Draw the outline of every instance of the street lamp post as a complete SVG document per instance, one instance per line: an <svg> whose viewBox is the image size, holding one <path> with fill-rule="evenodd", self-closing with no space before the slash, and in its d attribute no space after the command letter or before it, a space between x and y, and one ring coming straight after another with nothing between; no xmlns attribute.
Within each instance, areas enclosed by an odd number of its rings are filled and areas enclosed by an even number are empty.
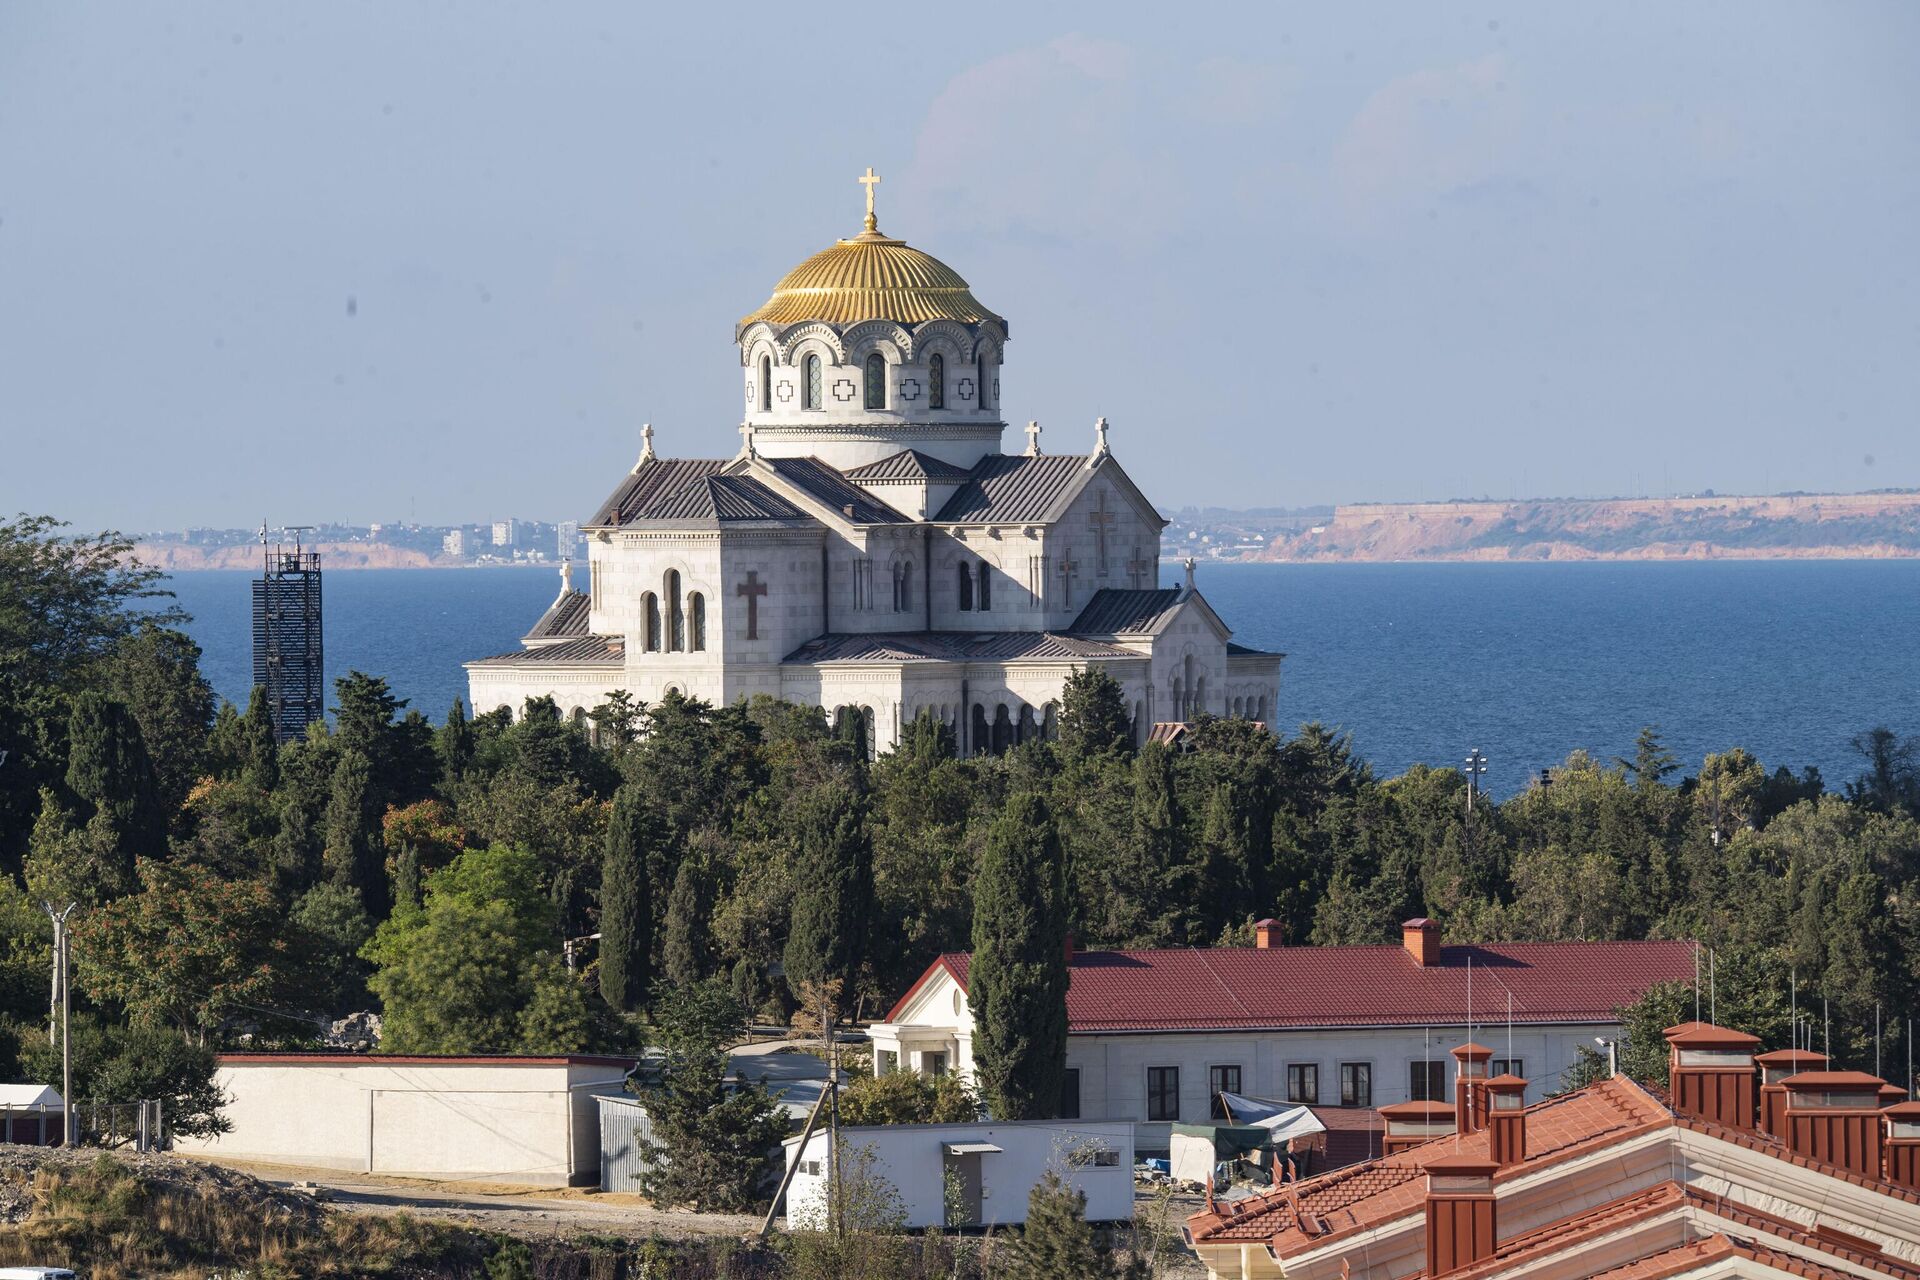
<svg viewBox="0 0 1920 1280"><path fill-rule="evenodd" d="M71 902L63 909L56 910L51 901L42 904L53 925L53 998L50 1013L50 1037L54 1029L52 1024L57 1021L61 1047L63 1127L62 1146L74 1146L74 1118L72 1102L70 1035L69 935L67 921L78 904Z"/></svg>
<svg viewBox="0 0 1920 1280"><path fill-rule="evenodd" d="M1487 759L1477 747L1472 749L1466 758L1464 769L1467 781L1467 809L1470 814L1479 789L1478 779L1487 771Z"/></svg>

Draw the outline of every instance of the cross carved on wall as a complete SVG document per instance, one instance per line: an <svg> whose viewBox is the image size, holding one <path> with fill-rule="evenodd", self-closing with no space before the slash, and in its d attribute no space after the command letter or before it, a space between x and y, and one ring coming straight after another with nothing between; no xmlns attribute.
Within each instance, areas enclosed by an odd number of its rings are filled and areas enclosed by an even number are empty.
<svg viewBox="0 0 1920 1280"><path fill-rule="evenodd" d="M768 594L768 586L758 580L757 571L748 571L746 581L736 585L736 595L745 599L747 607L747 626L746 639L757 639L757 611L758 599Z"/></svg>
<svg viewBox="0 0 1920 1280"><path fill-rule="evenodd" d="M1095 529L1097 544L1097 576L1106 577L1108 570L1108 531L1117 519L1116 513L1107 510L1106 490L1102 489L1098 495L1098 506L1096 511L1089 513L1088 519Z"/></svg>

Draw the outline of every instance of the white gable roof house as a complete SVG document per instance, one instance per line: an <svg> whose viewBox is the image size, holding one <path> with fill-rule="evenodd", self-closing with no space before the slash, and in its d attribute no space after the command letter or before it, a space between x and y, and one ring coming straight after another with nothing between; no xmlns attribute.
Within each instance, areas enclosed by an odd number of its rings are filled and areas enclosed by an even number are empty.
<svg viewBox="0 0 1920 1280"><path fill-rule="evenodd" d="M1001 375L1009 328L948 265L879 231L869 182L865 228L796 266L733 331L744 406L740 450L731 458L660 457L649 424L636 462L582 529L589 561L583 590L564 569L559 596L513 652L468 662L472 707L521 713L526 698L552 696L563 714L579 721L617 689L651 703L671 691L723 704L760 693L826 709L838 723L853 716L874 752L889 750L922 712L949 724L961 755L995 752L1054 732L1063 683L1074 670L1098 666L1121 684L1138 742L1159 722L1183 722L1203 712L1265 721L1277 702L1282 655L1240 647L1186 574L1183 586L1160 585L1162 518L1116 458L1102 417L1087 453L1043 452L1039 424L1028 423L1023 451L1005 454Z"/></svg>

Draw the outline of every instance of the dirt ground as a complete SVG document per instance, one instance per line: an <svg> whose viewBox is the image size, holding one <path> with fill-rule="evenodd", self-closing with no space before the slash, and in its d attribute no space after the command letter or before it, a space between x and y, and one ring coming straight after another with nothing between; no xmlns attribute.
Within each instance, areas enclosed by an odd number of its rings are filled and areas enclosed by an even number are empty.
<svg viewBox="0 0 1920 1280"><path fill-rule="evenodd" d="M639 1196L588 1189L537 1189L499 1184L411 1179L302 1167L227 1160L217 1163L249 1174L281 1189L312 1182L325 1206L332 1211L386 1214L401 1213L522 1236L591 1234L629 1238L741 1237L759 1228L758 1216L657 1210ZM1175 1241L1180 1259L1161 1273L1168 1277L1204 1276L1204 1268ZM1175 1229L1184 1217L1200 1209L1199 1196L1177 1195L1167 1213ZM1136 1204L1143 1213L1152 1205L1152 1193L1142 1192ZM196 1155L195 1161L215 1164Z"/></svg>
<svg viewBox="0 0 1920 1280"><path fill-rule="evenodd" d="M759 1227L759 1218L744 1215L658 1211L639 1196L586 1189L545 1189L500 1184L400 1178L327 1169L227 1160L218 1162L282 1188L313 1183L329 1210L385 1214L404 1212L416 1217L462 1223L519 1235L568 1235L587 1233L636 1238L648 1237L741 1236Z"/></svg>

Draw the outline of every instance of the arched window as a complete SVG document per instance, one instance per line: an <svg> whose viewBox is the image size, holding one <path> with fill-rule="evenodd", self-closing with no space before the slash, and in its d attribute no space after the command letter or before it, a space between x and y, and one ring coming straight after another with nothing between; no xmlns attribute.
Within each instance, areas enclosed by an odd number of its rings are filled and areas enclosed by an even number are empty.
<svg viewBox="0 0 1920 1280"><path fill-rule="evenodd" d="M685 651L685 633L683 604L680 592L681 579L677 570L667 570L663 593L666 598L667 629L667 648L672 651Z"/></svg>
<svg viewBox="0 0 1920 1280"><path fill-rule="evenodd" d="M772 369L770 357L762 356L760 363L760 389L759 393L760 409L768 412L773 408Z"/></svg>
<svg viewBox="0 0 1920 1280"><path fill-rule="evenodd" d="M869 410L882 410L886 408L886 362L882 355L877 352L868 355L865 364L865 408Z"/></svg>
<svg viewBox="0 0 1920 1280"><path fill-rule="evenodd" d="M983 353L977 359L977 373L979 382L978 405L983 410L990 408L989 359L987 355Z"/></svg>
<svg viewBox="0 0 1920 1280"><path fill-rule="evenodd" d="M978 609L982 611L987 611L991 609L991 572L987 563L981 562L978 566L978 587L977 591Z"/></svg>
<svg viewBox="0 0 1920 1280"><path fill-rule="evenodd" d="M822 378L821 363L818 356L809 354L804 361L805 381L803 407L807 409L817 409L821 408L822 390Z"/></svg>
<svg viewBox="0 0 1920 1280"><path fill-rule="evenodd" d="M912 561L897 561L893 568L894 590L894 612L906 612L912 608Z"/></svg>
<svg viewBox="0 0 1920 1280"><path fill-rule="evenodd" d="M942 409L946 408L945 391L945 371L943 355L936 353L930 356L928 364L929 405L930 409Z"/></svg>
<svg viewBox="0 0 1920 1280"><path fill-rule="evenodd" d="M704 651L706 647L705 642L705 606L703 593L690 593L688 607L690 626L690 650L695 651Z"/></svg>
<svg viewBox="0 0 1920 1280"><path fill-rule="evenodd" d="M658 597L652 591L643 594L644 636L644 650L657 653L661 647L661 614Z"/></svg>
<svg viewBox="0 0 1920 1280"><path fill-rule="evenodd" d="M973 582L972 567L964 561L957 565L958 607L960 611L971 611L973 607Z"/></svg>

